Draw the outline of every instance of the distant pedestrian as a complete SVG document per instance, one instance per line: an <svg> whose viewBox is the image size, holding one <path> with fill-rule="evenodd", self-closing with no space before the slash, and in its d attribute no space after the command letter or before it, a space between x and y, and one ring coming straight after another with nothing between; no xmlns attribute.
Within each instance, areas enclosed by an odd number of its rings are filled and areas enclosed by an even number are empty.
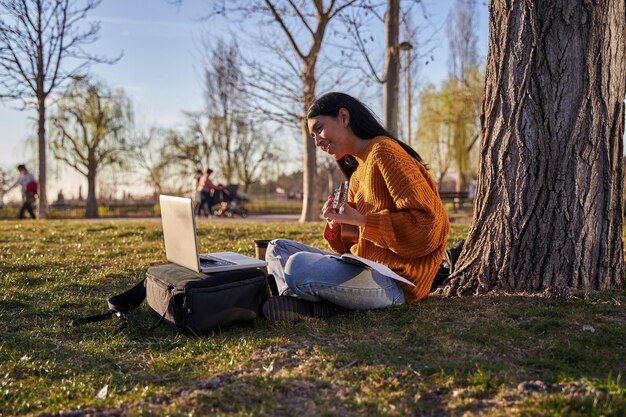
<svg viewBox="0 0 626 417"><path fill-rule="evenodd" d="M203 175L202 170L198 169L196 169L196 170L193 177L193 193L194 197L193 198L195 205L196 208L198 208L201 202L201 192L199 188L199 183L202 176ZM205 213L206 216L209 213Z"/></svg>
<svg viewBox="0 0 626 417"><path fill-rule="evenodd" d="M19 185L21 186L23 204L19 212L19 219L24 219L26 210L34 220L36 218L33 207L36 200L36 196L38 193L38 185L34 177L27 169L25 165L21 164L17 168L20 173L20 175L14 184L4 190L5 193Z"/></svg>
<svg viewBox="0 0 626 417"><path fill-rule="evenodd" d="M221 185L217 185L209 178L213 171L210 167L206 172L206 173L202 175L198 183L197 189L200 193L200 204L196 206L196 215L200 215L201 211L205 205L207 206L209 215L213 218L214 214L212 209L213 201L213 195L216 190L220 190L223 188Z"/></svg>

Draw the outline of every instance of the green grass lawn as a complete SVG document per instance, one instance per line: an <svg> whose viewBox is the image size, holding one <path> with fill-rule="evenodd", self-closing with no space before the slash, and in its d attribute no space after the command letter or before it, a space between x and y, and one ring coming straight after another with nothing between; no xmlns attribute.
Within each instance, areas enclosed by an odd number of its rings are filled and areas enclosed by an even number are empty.
<svg viewBox="0 0 626 417"><path fill-rule="evenodd" d="M450 299L430 297L416 304L381 310L343 314L325 321L313 320L294 324L260 321L202 337L182 336L163 326L148 334L131 328L114 337L115 320L78 327L68 327L69 321L80 316L105 312L107 296L121 292L142 279L149 265L165 262L159 221L9 221L0 223L0 276L3 287L0 303L0 416L45 414L68 410L105 410L101 415L355 416L360 415L403 416L626 416L626 384L620 380L626 372L626 295L623 289L564 300L505 295ZM253 256L253 239L284 237L323 247L321 224L202 222L198 231L201 251L232 250ZM466 234L467 226L453 226L450 243ZM144 305L137 315L147 323L154 319ZM72 416L88 414L75 411Z"/></svg>

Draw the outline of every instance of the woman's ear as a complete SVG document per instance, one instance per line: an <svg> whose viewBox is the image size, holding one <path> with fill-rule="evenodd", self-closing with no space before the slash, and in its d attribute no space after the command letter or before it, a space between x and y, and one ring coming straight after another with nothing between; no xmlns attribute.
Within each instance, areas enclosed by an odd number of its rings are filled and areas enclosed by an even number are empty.
<svg viewBox="0 0 626 417"><path fill-rule="evenodd" d="M350 120L350 116L349 111L345 108L341 107L343 108L340 108L338 116L339 116L339 120L342 126L344 127L348 127Z"/></svg>

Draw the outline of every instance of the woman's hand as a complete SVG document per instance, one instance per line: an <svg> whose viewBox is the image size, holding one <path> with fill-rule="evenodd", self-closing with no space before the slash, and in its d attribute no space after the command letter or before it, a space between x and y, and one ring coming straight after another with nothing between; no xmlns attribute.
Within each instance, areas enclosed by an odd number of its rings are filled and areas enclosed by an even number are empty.
<svg viewBox="0 0 626 417"><path fill-rule="evenodd" d="M330 228L334 231L338 224L349 224L364 227L366 222L366 216L360 213L358 210L348 203L344 204L342 213L337 213L332 207L332 196L329 196L329 198L325 204L323 210L324 216L329 223Z"/></svg>
<svg viewBox="0 0 626 417"><path fill-rule="evenodd" d="M330 230L334 232L339 230L340 225L336 222L330 219L329 216L330 213L337 214L332 206L334 200L333 195L329 195L322 209L323 217L327 220Z"/></svg>

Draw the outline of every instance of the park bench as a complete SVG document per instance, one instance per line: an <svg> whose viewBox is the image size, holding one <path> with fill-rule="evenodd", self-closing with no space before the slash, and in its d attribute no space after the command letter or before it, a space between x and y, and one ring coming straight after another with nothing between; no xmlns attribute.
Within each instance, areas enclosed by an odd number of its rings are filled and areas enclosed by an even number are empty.
<svg viewBox="0 0 626 417"><path fill-rule="evenodd" d="M455 210L462 209L464 202L468 199L469 195L469 191L439 191L439 194L442 201L452 201Z"/></svg>

